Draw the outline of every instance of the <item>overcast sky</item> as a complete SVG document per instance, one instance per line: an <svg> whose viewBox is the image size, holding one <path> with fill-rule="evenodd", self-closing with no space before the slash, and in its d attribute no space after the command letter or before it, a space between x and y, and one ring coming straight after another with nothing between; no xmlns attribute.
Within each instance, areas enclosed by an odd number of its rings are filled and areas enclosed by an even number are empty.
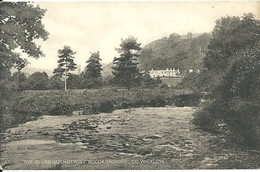
<svg viewBox="0 0 260 172"><path fill-rule="evenodd" d="M46 30L50 33L49 38L46 42L38 41L36 42L41 45L42 49L46 56L37 60L28 57L31 64L28 66L44 69L53 70L57 65L57 51L65 45L71 46L72 50L77 51L75 62L83 69L85 66L85 62L89 57L91 52L100 51L100 57L104 63L110 63L117 54L114 47L119 47L121 38L125 38L131 35L137 37L139 42L142 43L142 47L154 40L159 39L172 33L185 34L189 32L195 33L210 32L213 30L216 20L222 16L241 16L245 13L252 13L256 14L257 10L257 6L256 2L36 2L40 7L48 10L43 19Z"/></svg>

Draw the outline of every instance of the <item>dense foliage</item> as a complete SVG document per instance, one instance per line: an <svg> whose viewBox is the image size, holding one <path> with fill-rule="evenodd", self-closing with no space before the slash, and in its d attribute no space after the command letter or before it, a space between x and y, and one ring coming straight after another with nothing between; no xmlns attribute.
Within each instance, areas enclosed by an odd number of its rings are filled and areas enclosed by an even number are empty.
<svg viewBox="0 0 260 172"><path fill-rule="evenodd" d="M139 61L139 66L140 70L162 69L171 68L180 69L183 73L189 69L201 69L202 65L203 58L205 57L205 53L211 37L211 34L205 33L198 35L193 35L190 33L187 35L180 36L180 35L173 33L167 38L165 37L161 39L155 41L143 47L140 54Z"/></svg>
<svg viewBox="0 0 260 172"><path fill-rule="evenodd" d="M101 59L99 53L100 52L94 52L96 53L91 53L91 54L90 58L86 61L87 65L85 71L83 75L83 88L99 88L102 84L102 75L101 77L102 65L100 63Z"/></svg>
<svg viewBox="0 0 260 172"><path fill-rule="evenodd" d="M161 107L168 104L170 105L174 103L181 106L187 105L189 106L193 106L197 105L200 99L200 95L195 95L188 91L175 90L167 88L163 89L159 88L151 89L130 89L104 88L105 89L79 90L68 90L65 92L61 90L39 90L41 91L34 90L21 92L19 97L20 101L15 104L10 104L10 110L18 112L16 116L8 116L4 127L11 127L23 122L35 119L42 115L71 115L72 113L81 114L90 114L104 112L110 112L115 109L137 107ZM193 97L192 102L189 97Z"/></svg>
<svg viewBox="0 0 260 172"><path fill-rule="evenodd" d="M249 147L259 147L260 137L260 127L259 100L260 94L259 90L260 66L260 21L255 19L253 15L249 14L240 17L225 17L217 21L213 33L213 37L209 46L209 50L204 61L205 70L209 73L214 73L215 82L209 82L213 79L209 76L202 79L209 84L211 95L211 100L195 114L194 123L199 126L210 131L221 132L229 136L231 140ZM205 75L204 71L200 76ZM202 78L197 76L198 80Z"/></svg>
<svg viewBox="0 0 260 172"><path fill-rule="evenodd" d="M64 89L64 84L61 79L55 76L51 76L49 79L49 88L47 89L54 90L60 90Z"/></svg>
<svg viewBox="0 0 260 172"><path fill-rule="evenodd" d="M193 91L204 92L210 92L216 87L213 87L219 84L219 73L212 71L208 70L207 68L203 68L199 73L197 72L188 73L183 79L180 83L177 84L176 88L181 89L185 88Z"/></svg>
<svg viewBox="0 0 260 172"><path fill-rule="evenodd" d="M41 20L44 15L45 10L35 6L33 4L25 2L0 2L0 68L0 133L2 133L3 128L9 116L15 116L14 112L10 112L9 108L12 104L16 104L17 100L15 98L15 87L13 87L13 83L10 83L11 68L16 68L20 71L27 63L26 59L21 58L20 54L15 52L16 49L20 49L26 54L31 57L36 58L43 56L43 54L39 46L36 45L34 41L36 39L42 39L46 41L48 34L45 30ZM20 81L22 82L24 78L23 76L14 76L15 82ZM23 89L23 85L18 85L17 88L19 89Z"/></svg>
<svg viewBox="0 0 260 172"><path fill-rule="evenodd" d="M64 46L64 48L59 50L58 51L58 56L59 58L58 63L59 63L57 68L55 68L53 72L55 77L56 77L60 78L64 80L64 88L66 91L67 87L67 80L70 75L71 75L71 71L74 71L76 68L76 64L74 62L74 56L76 53L77 52L73 52L71 48L68 46Z"/></svg>
<svg viewBox="0 0 260 172"><path fill-rule="evenodd" d="M120 46L117 50L120 55L120 57L115 57L113 61L114 66L112 67L113 71L113 83L116 85L129 88L134 86L138 86L139 84L139 79L140 73L139 75L139 70L137 67L137 59L140 55L139 54L140 49L141 51L140 43L137 43L137 39L131 36L125 39L122 39Z"/></svg>
<svg viewBox="0 0 260 172"><path fill-rule="evenodd" d="M162 85L162 80L161 82L160 78L155 78L157 79L151 78L152 77L148 74L150 73L145 73L139 78L141 79L140 82L140 86L143 88L155 88Z"/></svg>
<svg viewBox="0 0 260 172"><path fill-rule="evenodd" d="M31 75L30 75L26 81L26 89L31 90L44 90L48 89L49 85L49 79L47 73L43 72L42 73L40 72L36 72Z"/></svg>
<svg viewBox="0 0 260 172"><path fill-rule="evenodd" d="M10 76L12 77L10 78L13 83L15 88L14 89L19 91L23 91L23 90L27 89L27 78L23 72L19 71L12 74L14 75Z"/></svg>

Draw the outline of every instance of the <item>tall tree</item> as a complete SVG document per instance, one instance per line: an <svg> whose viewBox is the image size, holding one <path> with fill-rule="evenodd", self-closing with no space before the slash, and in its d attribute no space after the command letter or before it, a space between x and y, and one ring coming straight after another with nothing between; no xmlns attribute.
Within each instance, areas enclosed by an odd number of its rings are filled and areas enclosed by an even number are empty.
<svg viewBox="0 0 260 172"><path fill-rule="evenodd" d="M208 47L209 49L204 60L204 65L207 69L216 71L216 73L221 73L225 72L229 64L229 60L236 51L239 50L254 46L256 42L260 39L260 32L259 21L255 19L253 14L246 14L242 17L223 17L216 21L216 25L212 33L212 38Z"/></svg>
<svg viewBox="0 0 260 172"><path fill-rule="evenodd" d="M32 90L47 90L48 88L49 83L49 79L47 73L45 72L36 72L34 73L28 77L27 82L27 89Z"/></svg>
<svg viewBox="0 0 260 172"><path fill-rule="evenodd" d="M44 28L44 26L41 21L44 15L45 10L35 6L33 4L25 2L0 2L0 132L1 134L6 127L6 118L3 118L3 112L8 109L6 107L10 105L10 100L15 97L9 95L13 92L8 85L8 80L11 74L10 69L13 67L20 69L26 65L26 59L21 58L20 54L16 53L15 49L19 48L25 53L29 56L37 59L43 55L43 54L39 46L37 46L33 40L37 39L41 39L46 40L48 36L47 32ZM8 116L13 114L10 113L6 113ZM2 139L0 134L0 136L0 142ZM0 155L1 157L1 150Z"/></svg>
<svg viewBox="0 0 260 172"><path fill-rule="evenodd" d="M58 68L55 68L53 73L54 73L55 76L60 78L63 79L64 79L64 89L66 92L67 86L67 80L70 75L71 75L71 71L75 71L76 69L76 64L74 62L74 58L76 57L72 56L76 54L77 53L72 51L71 47L67 46L64 46L64 48L59 50L58 51L58 58L59 56L58 64L59 62Z"/></svg>
<svg viewBox="0 0 260 172"><path fill-rule="evenodd" d="M94 52L93 54L92 52L90 58L86 61L87 65L85 70L83 82L83 87L88 88L96 88L101 86L102 82L102 75L101 77L102 65L100 63L101 60L99 52Z"/></svg>
<svg viewBox="0 0 260 172"><path fill-rule="evenodd" d="M204 69L195 77L188 75L188 78L182 81L188 81L187 84L192 84L187 87L191 88L195 88L201 91L212 91L223 79L227 71L230 67L232 63L234 54L239 50L243 50L254 47L256 43L260 40L260 21L255 19L254 15L250 14L246 14L241 17L232 16L223 17L216 21L216 24L213 30L212 35L208 49L206 53L206 56L203 61L203 65Z"/></svg>
<svg viewBox="0 0 260 172"><path fill-rule="evenodd" d="M121 41L120 48L116 49L120 55L120 57L115 57L113 61L114 66L112 67L113 71L113 80L114 84L120 86L130 88L128 87L137 86L139 83L139 71L137 67L138 62L137 61L137 60L140 55L139 51L141 50L141 46L140 48L141 43L137 43L137 38L133 37L134 36L129 36L129 37L125 39L121 39Z"/></svg>

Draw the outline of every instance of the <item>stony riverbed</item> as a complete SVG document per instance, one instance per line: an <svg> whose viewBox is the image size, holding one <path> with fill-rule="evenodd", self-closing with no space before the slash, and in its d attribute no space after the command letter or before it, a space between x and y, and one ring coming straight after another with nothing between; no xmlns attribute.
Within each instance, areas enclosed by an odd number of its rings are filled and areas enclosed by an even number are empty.
<svg viewBox="0 0 260 172"><path fill-rule="evenodd" d="M252 155L245 151L238 150L227 148L225 140L220 139L216 136L196 128L190 121L193 117L192 114L196 108L186 107L164 107L162 108L137 108L116 110L112 113L107 113L88 115L84 116L80 115L70 116L44 116L40 119L22 124L15 128L9 129L5 135L4 143L2 146L3 151L1 159L5 169L65 169L69 170L74 169L183 169L228 168L259 168L259 157L256 153ZM238 162L245 160L249 162L248 166L243 166Z"/></svg>

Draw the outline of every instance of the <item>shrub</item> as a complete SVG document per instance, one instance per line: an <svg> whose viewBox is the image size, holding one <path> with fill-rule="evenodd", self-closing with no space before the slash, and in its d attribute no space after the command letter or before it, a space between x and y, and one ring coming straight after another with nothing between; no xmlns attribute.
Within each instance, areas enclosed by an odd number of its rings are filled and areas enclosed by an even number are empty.
<svg viewBox="0 0 260 172"><path fill-rule="evenodd" d="M214 101L204 107L202 111L197 112L195 115L195 123L202 128L204 128L204 121L208 121L208 118L216 119L220 119L223 124L227 125L227 129L230 131L226 135L232 142L232 143L236 142L245 147L249 147L254 148L259 147L260 139L260 128L259 99L259 57L260 53L258 49L249 49L241 51L235 54L232 60L229 68L222 81L214 90L211 95L211 97ZM215 124L210 122L207 125L208 128L215 128Z"/></svg>
<svg viewBox="0 0 260 172"><path fill-rule="evenodd" d="M229 131L230 129L231 133L230 137L231 141L235 142L248 147L256 148L256 147L260 148L259 144L260 142L260 116L259 114L260 110L259 105L255 104L251 102L243 101L237 98L235 98L229 103L229 107L228 110L225 115L226 116L222 115L222 118L227 125L229 126Z"/></svg>
<svg viewBox="0 0 260 172"><path fill-rule="evenodd" d="M200 109L196 111L193 115L194 117L192 121L191 121L194 125L198 126L202 129L206 131L212 132L213 133L217 133L218 131L218 124L217 119L215 113L212 113L213 108L211 102L207 101L208 102L204 102L204 103Z"/></svg>
<svg viewBox="0 0 260 172"><path fill-rule="evenodd" d="M209 89L204 91L211 91L211 99L214 100L207 105L201 110L195 113L194 123L203 128L215 128L215 122L221 121L223 125L226 125L229 132L224 134L233 141L235 141L240 144L251 148L260 148L260 123L259 102L260 92L259 88L260 82L260 52L259 48L260 44L260 22L251 14L246 14L242 17L225 17L217 21L213 32L213 36L208 47L209 49L203 62L205 69L196 78L195 86L203 88L206 85ZM205 83L202 86L201 82ZM188 79L185 80L189 83Z"/></svg>
<svg viewBox="0 0 260 172"><path fill-rule="evenodd" d="M103 112L108 113L113 111L114 110L114 106L112 102L112 101L107 100L102 102L101 101L100 108L100 112Z"/></svg>
<svg viewBox="0 0 260 172"><path fill-rule="evenodd" d="M1 122L1 126L4 130L5 129L17 126L19 124L24 123L28 121L36 120L39 116L43 115L41 112L37 111L35 111L32 107L31 109L31 105L24 106L15 96L11 98L11 99L6 107L3 112L4 116L3 121L0 121Z"/></svg>
<svg viewBox="0 0 260 172"><path fill-rule="evenodd" d="M169 87L166 83L162 83L161 85L160 83L160 88L165 89Z"/></svg>
<svg viewBox="0 0 260 172"><path fill-rule="evenodd" d="M175 105L179 107L188 106L198 106L200 102L201 96L202 95L196 94L183 94L178 96L177 96L175 100Z"/></svg>
<svg viewBox="0 0 260 172"><path fill-rule="evenodd" d="M149 102L149 106L154 107L162 107L166 105L166 101L164 97L160 96L157 96Z"/></svg>
<svg viewBox="0 0 260 172"><path fill-rule="evenodd" d="M52 108L48 109L48 110L47 114L52 115L72 115L72 112L75 110L74 107L68 104L64 104L61 102L56 102Z"/></svg>
<svg viewBox="0 0 260 172"><path fill-rule="evenodd" d="M171 103L172 100L177 96L181 94L191 94L187 91L183 91L171 89L170 88L164 89L140 89L136 88L127 90L128 89L110 88L102 88L104 89L82 90L68 90L65 92L61 90L36 90L24 91L18 94L18 98L13 101L9 101L8 107L5 111L6 116L5 118L4 127L7 128L14 126L18 124L37 119L39 116L46 115L71 115L75 111L82 111L83 114L93 114L103 112L111 112L115 109L123 108L142 107L161 107Z"/></svg>

